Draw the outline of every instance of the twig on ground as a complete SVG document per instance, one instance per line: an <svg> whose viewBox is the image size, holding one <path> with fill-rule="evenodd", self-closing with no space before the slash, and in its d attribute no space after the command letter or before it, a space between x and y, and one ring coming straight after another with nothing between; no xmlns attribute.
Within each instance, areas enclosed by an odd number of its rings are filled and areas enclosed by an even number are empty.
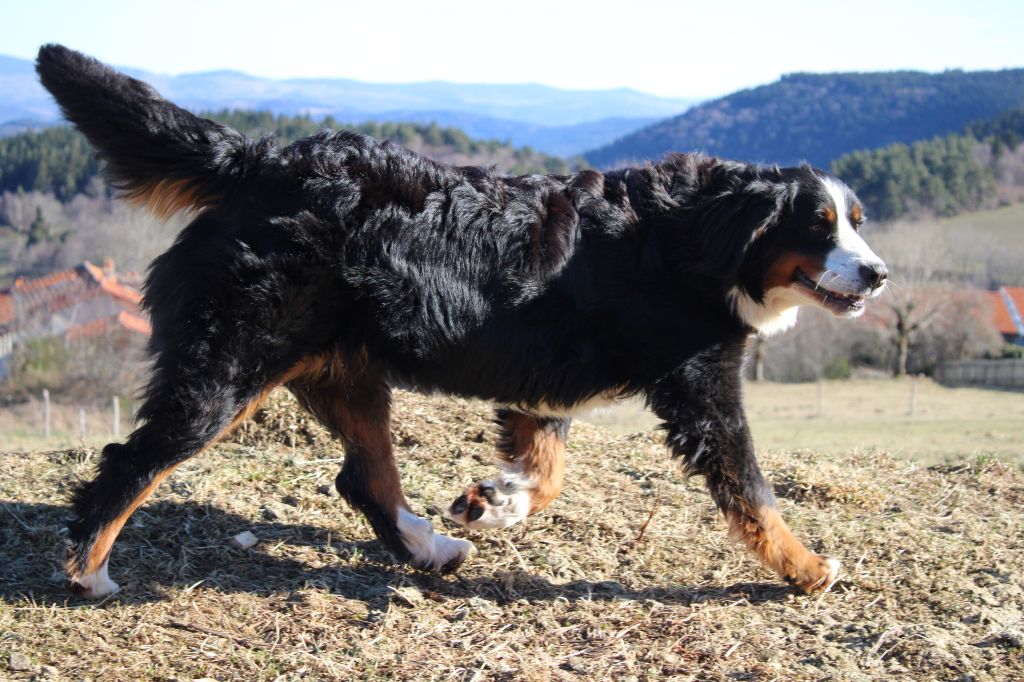
<svg viewBox="0 0 1024 682"><path fill-rule="evenodd" d="M660 503L660 487L657 487L655 493L655 499L651 509L647 518L640 528L636 537L628 547L619 551L622 553L627 553L633 550L642 541L646 531Z"/></svg>
<svg viewBox="0 0 1024 682"><path fill-rule="evenodd" d="M257 642L253 642L247 639L233 635L227 632L210 628L174 619L169 619L164 622L164 625L180 629L192 631L221 638L226 639L246 648L253 649L269 649L270 647L262 643Z"/></svg>

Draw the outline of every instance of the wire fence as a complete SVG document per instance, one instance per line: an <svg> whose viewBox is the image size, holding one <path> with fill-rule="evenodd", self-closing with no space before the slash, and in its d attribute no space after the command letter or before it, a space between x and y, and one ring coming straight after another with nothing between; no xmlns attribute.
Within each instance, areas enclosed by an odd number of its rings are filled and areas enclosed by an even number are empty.
<svg viewBox="0 0 1024 682"><path fill-rule="evenodd" d="M119 396L112 396L107 401L84 403L66 402L51 400L49 392L45 390L36 398L0 409L0 447L33 442L40 439L40 443L93 443L100 440L117 440L131 431L135 402Z"/></svg>

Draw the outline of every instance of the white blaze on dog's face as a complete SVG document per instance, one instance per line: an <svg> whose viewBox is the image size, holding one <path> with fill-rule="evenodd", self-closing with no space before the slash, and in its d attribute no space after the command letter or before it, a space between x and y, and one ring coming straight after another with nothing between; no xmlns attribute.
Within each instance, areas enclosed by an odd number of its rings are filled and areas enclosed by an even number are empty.
<svg viewBox="0 0 1024 682"><path fill-rule="evenodd" d="M801 175L791 214L756 240L752 248L754 264L745 284L734 287L730 292L730 299L739 317L763 334L777 333L795 325L798 306L814 305L842 317L856 317L863 314L867 299L878 296L884 287L887 276L886 266L857 232L864 220L862 207L851 190L838 180L807 171Z"/></svg>
<svg viewBox="0 0 1024 682"><path fill-rule="evenodd" d="M824 277L828 279L826 289L834 292L871 298L880 294L887 277L887 270L883 262L871 249L857 231L863 220L862 209L855 199L852 206L848 206L848 199L854 198L851 191L835 179L827 178L824 183L835 207L836 245L826 256ZM849 316L859 316L865 310L862 305L851 312Z"/></svg>

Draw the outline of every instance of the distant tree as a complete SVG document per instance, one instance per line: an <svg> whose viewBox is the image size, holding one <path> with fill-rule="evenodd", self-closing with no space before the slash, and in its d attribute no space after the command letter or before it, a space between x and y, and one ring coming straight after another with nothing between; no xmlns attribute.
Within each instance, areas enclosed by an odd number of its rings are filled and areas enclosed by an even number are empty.
<svg viewBox="0 0 1024 682"><path fill-rule="evenodd" d="M36 207L36 216L29 228L27 240L27 246L31 247L37 244L51 242L53 238L49 225L43 216L41 207Z"/></svg>

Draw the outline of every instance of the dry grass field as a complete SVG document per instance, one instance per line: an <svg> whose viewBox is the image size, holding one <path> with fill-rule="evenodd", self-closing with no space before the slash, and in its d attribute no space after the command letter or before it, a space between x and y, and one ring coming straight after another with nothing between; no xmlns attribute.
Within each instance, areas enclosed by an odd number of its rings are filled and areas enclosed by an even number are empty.
<svg viewBox="0 0 1024 682"><path fill-rule="evenodd" d="M755 443L759 451L807 449L822 453L839 454L857 450L878 450L931 464L962 462L976 456L995 456L1024 465L1024 393L970 388L947 388L927 379L918 379L912 416L910 412L912 380L865 379L824 382L820 406L818 384L748 383L745 388L746 403ZM654 428L657 421L636 402L596 412L586 419L621 434Z"/></svg>
<svg viewBox="0 0 1024 682"><path fill-rule="evenodd" d="M947 235L970 234L975 240L989 240L999 248L1019 252L1024 249L1024 232L1019 227L1024 220L1024 204L1017 203L990 210L965 213L938 221L938 225Z"/></svg>
<svg viewBox="0 0 1024 682"><path fill-rule="evenodd" d="M0 472L0 679L295 680L344 679L507 680L1024 680L1024 474L990 456L932 468L873 449L769 451L761 457L791 527L815 549L842 559L844 574L829 594L799 597L726 539L723 523L698 479L683 480L653 433L622 435L585 423L574 424L563 496L521 528L487 533L447 529L474 542L479 550L455 576L439 577L398 567L374 540L367 524L332 493L340 453L292 401L279 397L233 438L181 467L127 526L110 562L123 591L96 605L67 597L61 585L63 495L70 480L90 473L98 453L88 447L7 454ZM399 395L395 441L407 492L414 507L442 528L439 512L466 484L491 473L489 407L478 402ZM260 539L255 547L239 550L229 539L247 529ZM834 406L827 397L823 429Z"/></svg>
<svg viewBox="0 0 1024 682"><path fill-rule="evenodd" d="M748 383L745 390L748 413L758 451L807 449L832 454L875 449L928 463L957 463L976 456L995 456L1024 465L1024 393L967 388L946 388L928 379L918 379L913 416L908 413L911 391L911 380L832 380L824 382L824 414L819 414L818 384ZM109 406L85 406L85 438L79 438L79 405L53 404L51 439L41 438L42 408L39 400L0 410L0 450L29 450L88 446L97 448L111 440L112 422ZM581 418L620 434L629 434L654 429L658 423L639 401L627 401L615 407L595 411ZM129 431L132 402L122 398L121 435Z"/></svg>

